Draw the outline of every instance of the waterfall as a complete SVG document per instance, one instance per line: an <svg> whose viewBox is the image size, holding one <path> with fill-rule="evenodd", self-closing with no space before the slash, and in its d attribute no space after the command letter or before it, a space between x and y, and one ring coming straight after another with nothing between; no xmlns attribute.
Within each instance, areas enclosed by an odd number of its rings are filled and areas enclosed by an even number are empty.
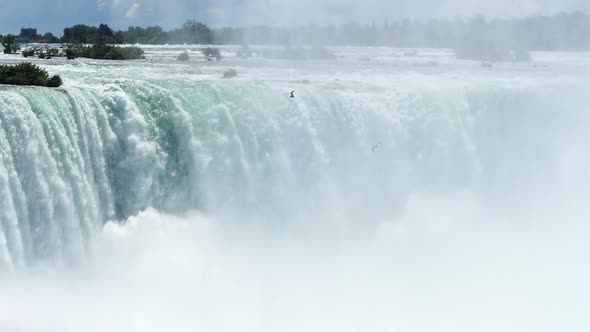
<svg viewBox="0 0 590 332"><path fill-rule="evenodd" d="M508 86L451 84L437 85L418 82L390 87L367 84L356 88L329 84L300 86L295 99L287 98L282 90L269 84L234 81L168 85L138 80L119 80L93 87L68 86L57 90L29 87L0 89L0 265L14 267L41 262L64 264L83 261L88 251L88 240L109 220L123 220L150 207L172 214L196 209L215 215L235 215L284 220L327 210L352 219L372 219L399 216L410 194L418 190L447 191L467 189L502 200L518 194L518 186L538 185L541 176L557 169L556 156L584 128L587 116L579 116L583 104L563 110L559 103L565 98L583 103L585 90L564 84ZM502 180L513 175L519 184ZM375 152L371 148L378 140L383 142Z"/></svg>

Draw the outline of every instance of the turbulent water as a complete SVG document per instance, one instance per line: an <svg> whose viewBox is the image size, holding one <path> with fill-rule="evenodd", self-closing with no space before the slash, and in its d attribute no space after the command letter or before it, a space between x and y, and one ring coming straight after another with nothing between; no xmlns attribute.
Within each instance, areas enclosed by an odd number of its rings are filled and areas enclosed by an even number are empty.
<svg viewBox="0 0 590 332"><path fill-rule="evenodd" d="M590 273L584 265L590 246L586 245L589 187L590 67L583 54L535 54L535 63L502 63L488 69L475 62L457 61L445 51L426 50L404 57L404 51L384 48L340 48L337 61L293 61L233 58L233 48L225 48L223 62L209 63L195 55L189 64L175 62L180 47L148 47L146 60L116 63L85 60L36 60L52 74L60 74L65 81L63 88L7 87L0 88L0 322L0 330L27 331L445 331L578 331L590 328L584 313L590 289L585 281ZM238 70L238 78L221 79L222 72L230 67ZM0 60L9 63L23 60L5 55Z"/></svg>

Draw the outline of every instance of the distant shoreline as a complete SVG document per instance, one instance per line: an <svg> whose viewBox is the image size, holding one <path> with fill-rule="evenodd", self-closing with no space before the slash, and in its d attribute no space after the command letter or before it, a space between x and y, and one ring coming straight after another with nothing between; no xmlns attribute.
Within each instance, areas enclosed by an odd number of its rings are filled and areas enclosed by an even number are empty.
<svg viewBox="0 0 590 332"><path fill-rule="evenodd" d="M343 46L382 46L402 48L446 48L453 49L474 45L479 48L484 48L488 45L503 48L533 51L577 51L590 50L590 15L581 12L558 13L551 16L534 16L510 19L487 19L482 16L451 19L436 19L425 21L407 19L390 22L386 20L369 24L350 23L337 26L303 26L291 28L262 26L246 27L230 27L212 28L201 22L189 20L180 27L167 31L158 26L140 27L130 27L126 30L113 30L106 24L91 26L81 24L63 29L63 35L58 37L50 33L36 35L36 28L22 29L21 33L35 31L35 36L26 35L33 42L40 42L89 44L98 36L105 37L111 44L173 45L280 45L288 47L302 45Z"/></svg>

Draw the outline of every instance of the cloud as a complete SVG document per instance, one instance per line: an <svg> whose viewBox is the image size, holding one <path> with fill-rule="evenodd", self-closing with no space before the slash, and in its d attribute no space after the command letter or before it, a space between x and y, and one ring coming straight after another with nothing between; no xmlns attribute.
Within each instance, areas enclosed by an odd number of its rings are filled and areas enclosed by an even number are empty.
<svg viewBox="0 0 590 332"><path fill-rule="evenodd" d="M541 14L552 14L562 11L580 10L590 12L590 1L586 0L397 0L203 0L22 0L16 1L0 0L0 33L15 33L24 24L34 25L44 31L60 33L64 27L80 23L91 24L106 23L115 28L125 29L132 18L137 25L161 25L167 29L177 27L189 19L196 19L211 25L305 25L311 23L322 25L340 24L353 21L367 23L373 21L380 22L387 17L392 21L407 17L423 20L436 17L468 16L479 13L489 17L518 16Z"/></svg>
<svg viewBox="0 0 590 332"><path fill-rule="evenodd" d="M223 8L215 7L213 8L208 8L206 11L208 15L214 17L219 18L223 18L225 14L225 10Z"/></svg>
<svg viewBox="0 0 590 332"><path fill-rule="evenodd" d="M126 14L126 18L135 18L137 15L140 8L140 4L138 3L133 3L129 9Z"/></svg>
<svg viewBox="0 0 590 332"><path fill-rule="evenodd" d="M237 24L303 25L311 23L322 25L338 24L355 21L367 23L373 21L380 21L386 18L393 20L403 19L407 17L422 20L427 20L431 18L452 18L456 16L471 16L477 14L481 14L489 18L500 17L519 17L540 14L553 14L563 11L581 10L590 12L590 1L586 0L470 0L323 0L239 0L240 6L233 5L229 0L225 0L226 5L226 16L233 17L238 20ZM224 0L215 0L223 4Z"/></svg>
<svg viewBox="0 0 590 332"><path fill-rule="evenodd" d="M99 10L107 8L111 8L112 9L116 8L121 4L121 0L96 0L96 5Z"/></svg>

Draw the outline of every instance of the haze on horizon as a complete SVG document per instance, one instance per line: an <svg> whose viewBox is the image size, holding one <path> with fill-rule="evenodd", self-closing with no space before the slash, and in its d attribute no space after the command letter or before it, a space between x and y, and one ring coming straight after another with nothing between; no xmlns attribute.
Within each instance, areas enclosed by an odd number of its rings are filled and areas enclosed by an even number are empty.
<svg viewBox="0 0 590 332"><path fill-rule="evenodd" d="M394 20L407 17L420 19L443 18L481 14L487 17L516 17L563 12L579 11L590 12L590 2L583 0L499 0L495 1L481 0L368 0L361 2L354 0L165 0L23 0L16 2L3 0L2 9L0 13L0 33L16 33L20 27L29 26L38 28L40 31L61 34L64 27L79 24L96 25L100 23L106 23L119 30L131 26L159 25L167 29L180 26L187 19L195 19L213 26L286 25L329 25L350 22L379 22L385 19Z"/></svg>

